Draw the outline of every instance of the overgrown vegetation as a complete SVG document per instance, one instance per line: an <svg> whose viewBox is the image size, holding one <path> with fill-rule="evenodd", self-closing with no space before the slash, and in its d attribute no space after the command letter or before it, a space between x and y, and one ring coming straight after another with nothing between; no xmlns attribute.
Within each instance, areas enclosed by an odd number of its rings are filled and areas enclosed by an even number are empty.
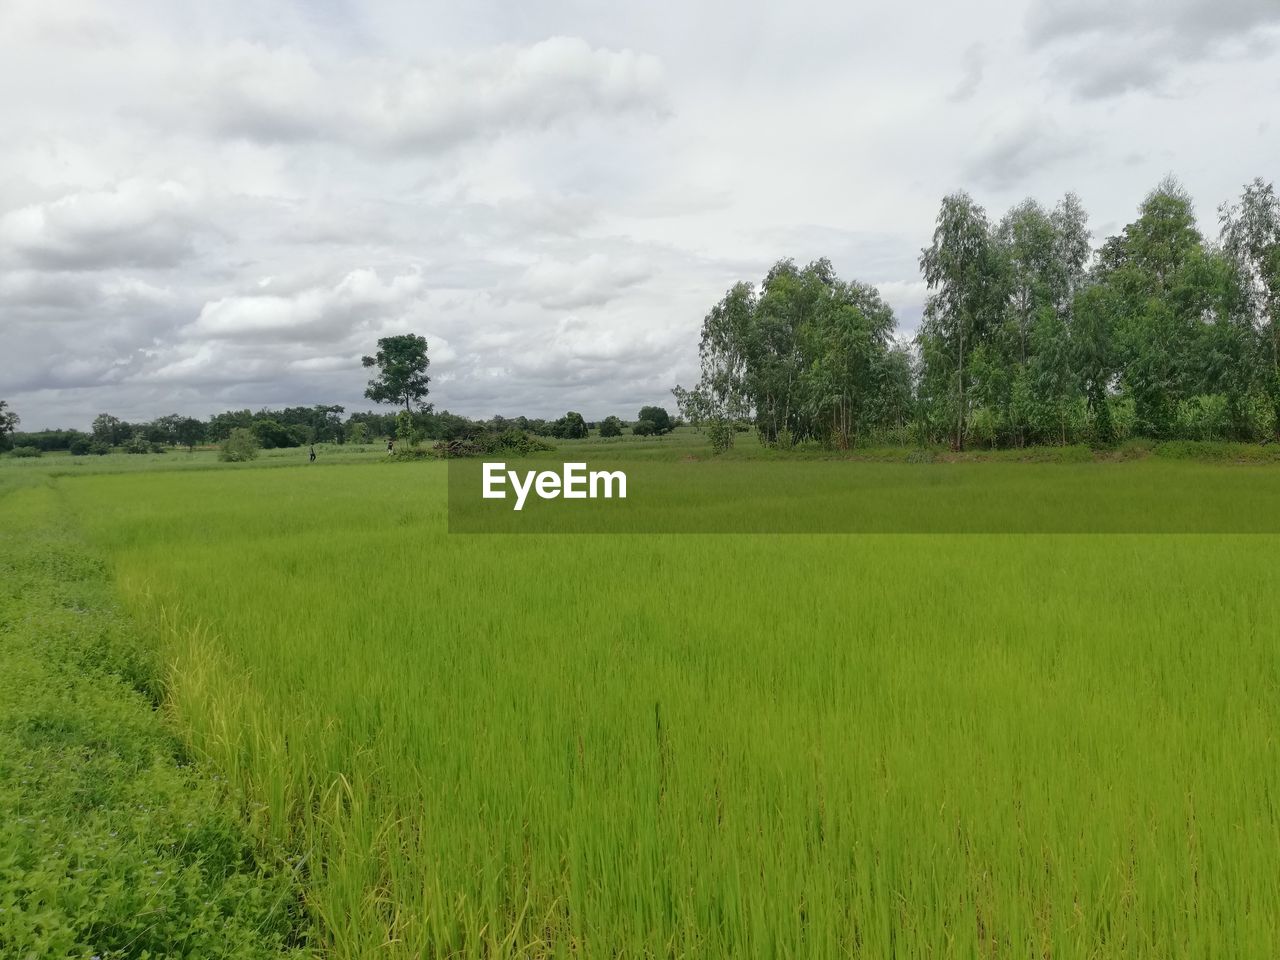
<svg viewBox="0 0 1280 960"><path fill-rule="evenodd" d="M225 785L193 765L153 705L161 691L159 655L118 612L104 569L69 528L65 507L47 485L8 489L0 477L0 507L5 521L0 541L0 830L0 956L17 960L69 957L132 960L148 957L243 960L305 955L294 941L301 921L299 894L288 869L265 870Z"/></svg>

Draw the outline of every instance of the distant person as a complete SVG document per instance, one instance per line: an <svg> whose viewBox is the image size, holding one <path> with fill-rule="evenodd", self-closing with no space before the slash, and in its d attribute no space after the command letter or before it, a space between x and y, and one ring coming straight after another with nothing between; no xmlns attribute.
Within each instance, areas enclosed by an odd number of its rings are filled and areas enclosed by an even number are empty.
<svg viewBox="0 0 1280 960"><path fill-rule="evenodd" d="M387 452L389 455L394 453L394 438L388 438L387 445Z"/></svg>
<svg viewBox="0 0 1280 960"><path fill-rule="evenodd" d="M309 462L314 463L317 455L315 450L314 445L310 445Z"/></svg>

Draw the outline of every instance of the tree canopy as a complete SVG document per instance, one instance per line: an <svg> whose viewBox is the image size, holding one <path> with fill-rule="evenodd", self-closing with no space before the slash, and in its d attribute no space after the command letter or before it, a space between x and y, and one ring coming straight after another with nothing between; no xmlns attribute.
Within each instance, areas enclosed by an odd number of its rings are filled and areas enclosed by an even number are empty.
<svg viewBox="0 0 1280 960"><path fill-rule="evenodd" d="M421 406L429 392L427 370L430 362L427 354L428 346L425 337L411 334L382 338L377 341L378 348L375 355L362 357L362 365L367 368L376 367L379 374L369 381L364 396L377 403L403 405L406 412L412 413L414 404Z"/></svg>

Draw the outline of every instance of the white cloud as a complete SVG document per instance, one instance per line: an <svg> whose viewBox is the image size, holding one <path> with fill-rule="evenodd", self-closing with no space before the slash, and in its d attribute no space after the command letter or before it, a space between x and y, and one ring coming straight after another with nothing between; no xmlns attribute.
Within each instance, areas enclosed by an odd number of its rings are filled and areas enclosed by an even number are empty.
<svg viewBox="0 0 1280 960"><path fill-rule="evenodd" d="M377 330L389 322L399 322L416 315L424 289L423 277L417 273L402 274L383 281L373 269L361 268L350 272L333 285L311 287L289 294L268 293L269 284L254 292L220 298L205 304L196 319L184 331L188 336L213 340L257 340L283 342L325 343L344 338L358 331Z"/></svg>
<svg viewBox="0 0 1280 960"><path fill-rule="evenodd" d="M295 141L333 142L390 151L425 152L518 130L539 129L586 118L633 113L652 114L663 109L663 70L657 58L631 51L593 48L580 38L554 37L524 46L508 44L466 53L446 52L414 63L374 58L318 59L298 49L239 40L196 62L188 78L175 87L173 99L153 115L167 124L196 124L215 137L240 137L268 144Z"/></svg>
<svg viewBox="0 0 1280 960"><path fill-rule="evenodd" d="M44 269L91 270L112 267L172 267L193 256L196 231L193 197L181 184L170 182L155 184L135 179L124 181L109 189L72 192L50 201L19 207L0 216L0 252L7 252L24 263Z"/></svg>
<svg viewBox="0 0 1280 960"><path fill-rule="evenodd" d="M516 296L532 300L549 309L568 310L591 306L602 306L621 295L629 288L641 283L650 277L651 269L639 258L634 256L615 259L596 253L577 261L543 259L529 265L512 288Z"/></svg>

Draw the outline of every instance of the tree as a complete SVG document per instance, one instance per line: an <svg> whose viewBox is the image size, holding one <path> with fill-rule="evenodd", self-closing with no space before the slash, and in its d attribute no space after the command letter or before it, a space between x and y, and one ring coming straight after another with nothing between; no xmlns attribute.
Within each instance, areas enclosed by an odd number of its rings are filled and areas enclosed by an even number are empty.
<svg viewBox="0 0 1280 960"><path fill-rule="evenodd" d="M632 434L638 436L650 436L656 434L656 426L652 420L644 419L640 419L632 426Z"/></svg>
<svg viewBox="0 0 1280 960"><path fill-rule="evenodd" d="M645 406L640 409L636 420L647 420L653 423L655 435L660 435L671 432L674 426L670 415L663 407L653 406Z"/></svg>
<svg viewBox="0 0 1280 960"><path fill-rule="evenodd" d="M1232 206L1225 204L1220 208L1221 236L1224 251L1236 268L1252 326L1265 346L1261 351L1270 373L1261 377L1263 390L1271 399L1276 424L1280 428L1280 201L1272 185L1258 178L1245 187L1240 204Z"/></svg>
<svg viewBox="0 0 1280 960"><path fill-rule="evenodd" d="M205 428L203 422L193 417L179 417L174 426L174 435L177 443L187 446L189 451L194 451L194 447L203 441L205 433Z"/></svg>
<svg viewBox="0 0 1280 960"><path fill-rule="evenodd" d="M219 459L228 462L242 462L254 459L258 456L259 442L251 430L242 427L232 428L227 438L222 441L219 450Z"/></svg>
<svg viewBox="0 0 1280 960"><path fill-rule="evenodd" d="M99 415L93 420L91 429L95 440L110 446L116 446L121 444L131 437L134 431L132 425L110 414L104 413Z"/></svg>
<svg viewBox="0 0 1280 960"><path fill-rule="evenodd" d="M403 405L406 412L412 413L414 404L422 405L429 392L427 370L430 361L427 355L428 344L425 338L417 335L407 334L378 339L378 351L375 356L364 356L361 363L365 367L378 367L379 375L369 382L364 396L378 403Z"/></svg>
<svg viewBox="0 0 1280 960"><path fill-rule="evenodd" d="M611 415L603 419L599 426L599 434L602 438L617 437L622 435L622 422L616 415Z"/></svg>
<svg viewBox="0 0 1280 960"><path fill-rule="evenodd" d="M952 366L948 379L953 384L955 429L954 446L963 449L967 409L965 394L966 384L966 349L971 349L991 324L994 301L998 295L998 265L985 212L967 193L961 192L944 197L938 217L931 246L923 250L919 262L928 288L933 291L926 304L922 334L936 339Z"/></svg>
<svg viewBox="0 0 1280 960"><path fill-rule="evenodd" d="M0 450L7 449L12 445L12 436L21 422L19 416L9 408L7 401L0 400Z"/></svg>
<svg viewBox="0 0 1280 960"><path fill-rule="evenodd" d="M565 416L558 419L553 428L553 436L564 439L579 439L587 437L589 432L584 419L580 413L570 411Z"/></svg>
<svg viewBox="0 0 1280 960"><path fill-rule="evenodd" d="M302 445L301 428L287 426L274 419L267 418L255 420L251 429L252 433L263 448L267 449L296 447Z"/></svg>

